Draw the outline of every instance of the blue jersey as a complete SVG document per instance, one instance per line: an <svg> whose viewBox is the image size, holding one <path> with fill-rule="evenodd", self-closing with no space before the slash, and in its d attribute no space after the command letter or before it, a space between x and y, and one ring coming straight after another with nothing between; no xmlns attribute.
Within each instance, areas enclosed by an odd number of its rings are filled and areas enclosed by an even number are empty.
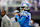
<svg viewBox="0 0 40 27"><path fill-rule="evenodd" d="M21 27L30 27L29 24L29 20L32 20L28 18L30 17L31 18L29 14L29 12L22 11L20 14L20 18L17 13L16 17L18 22L19 22L20 26Z"/></svg>

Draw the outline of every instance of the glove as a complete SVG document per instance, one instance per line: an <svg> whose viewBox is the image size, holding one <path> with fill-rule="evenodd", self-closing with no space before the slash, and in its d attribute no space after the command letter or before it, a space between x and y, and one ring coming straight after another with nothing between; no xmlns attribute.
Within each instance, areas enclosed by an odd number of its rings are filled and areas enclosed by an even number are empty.
<svg viewBox="0 0 40 27"><path fill-rule="evenodd" d="M17 18L15 18L15 19L17 23Z"/></svg>

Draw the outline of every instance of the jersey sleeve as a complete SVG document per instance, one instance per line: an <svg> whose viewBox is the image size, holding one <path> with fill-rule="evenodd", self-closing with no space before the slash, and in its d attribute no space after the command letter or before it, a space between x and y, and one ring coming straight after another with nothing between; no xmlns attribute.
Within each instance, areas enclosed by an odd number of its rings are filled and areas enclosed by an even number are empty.
<svg viewBox="0 0 40 27"><path fill-rule="evenodd" d="M29 20L31 20L31 14L29 12L28 16L29 14Z"/></svg>
<svg viewBox="0 0 40 27"><path fill-rule="evenodd" d="M28 13L29 19L29 25L31 25L31 15L32 14Z"/></svg>
<svg viewBox="0 0 40 27"><path fill-rule="evenodd" d="M17 19L17 21L20 22L18 23L22 25L24 22L26 18L25 16L21 16L23 17L21 19Z"/></svg>

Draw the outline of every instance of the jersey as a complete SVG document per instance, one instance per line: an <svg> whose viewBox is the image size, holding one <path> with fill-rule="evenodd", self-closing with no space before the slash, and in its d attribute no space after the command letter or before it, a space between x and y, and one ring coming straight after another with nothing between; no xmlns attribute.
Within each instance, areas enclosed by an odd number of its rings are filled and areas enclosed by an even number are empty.
<svg viewBox="0 0 40 27"><path fill-rule="evenodd" d="M23 11L20 13L20 17L18 16L18 14L16 15L17 20L19 22L20 25L20 27L31 27L29 26L29 20L31 20L31 16L29 15L29 12ZM30 19L29 19L30 18Z"/></svg>

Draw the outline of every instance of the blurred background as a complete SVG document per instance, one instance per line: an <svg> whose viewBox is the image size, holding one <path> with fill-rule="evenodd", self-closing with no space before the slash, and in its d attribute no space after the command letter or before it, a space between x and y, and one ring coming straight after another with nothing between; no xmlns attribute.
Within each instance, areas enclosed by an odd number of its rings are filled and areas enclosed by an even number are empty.
<svg viewBox="0 0 40 27"><path fill-rule="evenodd" d="M6 13L10 18L14 16L13 15L12 13L16 10L18 10L20 13L20 9L22 1L27 1L25 0L0 0L0 13L2 12L1 11L2 9L6 11ZM28 0L30 4L29 3L30 7L29 5L30 9L29 13L30 12L31 13L32 25L33 27L33 24L37 24L35 26L37 25L40 26L40 0ZM1 18L1 14L0 14L0 18ZM2 8L1 9L1 7L2 7Z"/></svg>

